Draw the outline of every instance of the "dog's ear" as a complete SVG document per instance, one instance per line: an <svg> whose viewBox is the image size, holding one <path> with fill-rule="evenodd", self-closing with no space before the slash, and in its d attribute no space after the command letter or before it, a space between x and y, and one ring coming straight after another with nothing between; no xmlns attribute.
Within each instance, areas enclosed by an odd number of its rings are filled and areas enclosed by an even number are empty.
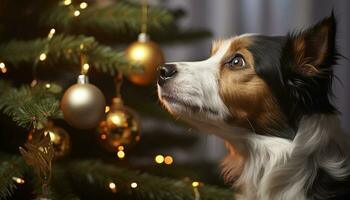
<svg viewBox="0 0 350 200"><path fill-rule="evenodd" d="M336 55L335 48L336 20L335 19L333 11L331 16L324 19L312 27L308 29L301 32L297 33L288 34L287 38L286 47L289 52L289 56L292 56L293 67L293 71L303 76L311 76L319 75L319 73L323 71L327 71L327 68L334 64Z"/></svg>

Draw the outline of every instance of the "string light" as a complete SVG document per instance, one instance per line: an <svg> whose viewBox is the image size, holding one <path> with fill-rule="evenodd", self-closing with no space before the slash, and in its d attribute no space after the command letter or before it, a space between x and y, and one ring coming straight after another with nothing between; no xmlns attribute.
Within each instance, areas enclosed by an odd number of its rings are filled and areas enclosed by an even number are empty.
<svg viewBox="0 0 350 200"><path fill-rule="evenodd" d="M45 86L47 89L51 88L51 84L50 83L46 83Z"/></svg>
<svg viewBox="0 0 350 200"><path fill-rule="evenodd" d="M107 135L106 134L102 134L101 133L100 138L103 140L107 139Z"/></svg>
<svg viewBox="0 0 350 200"><path fill-rule="evenodd" d="M120 151L124 151L124 146L120 145L119 147L118 145L118 150Z"/></svg>
<svg viewBox="0 0 350 200"><path fill-rule="evenodd" d="M154 157L156 158L154 159L156 163L161 164L164 162L164 157L162 155L158 155Z"/></svg>
<svg viewBox="0 0 350 200"><path fill-rule="evenodd" d="M199 186L199 182L198 181L194 181L193 183L192 181L192 187L196 188L197 187Z"/></svg>
<svg viewBox="0 0 350 200"><path fill-rule="evenodd" d="M46 60L47 56L45 53L41 53L39 57L40 61L42 61Z"/></svg>
<svg viewBox="0 0 350 200"><path fill-rule="evenodd" d="M0 64L0 70L2 73L6 73L7 71L6 65L2 62Z"/></svg>
<svg viewBox="0 0 350 200"><path fill-rule="evenodd" d="M88 71L90 66L88 65L90 64L87 63L83 64L83 70L84 70Z"/></svg>
<svg viewBox="0 0 350 200"><path fill-rule="evenodd" d="M195 200L200 200L201 198L201 196L198 188L200 185L201 184L197 181L193 181L195 182L192 182L193 192L194 192Z"/></svg>
<svg viewBox="0 0 350 200"><path fill-rule="evenodd" d="M120 149L117 153L118 158L122 159L125 158L125 152L121 150Z"/></svg>
<svg viewBox="0 0 350 200"><path fill-rule="evenodd" d="M63 4L67 6L71 4L73 2L70 0L64 0L63 3Z"/></svg>
<svg viewBox="0 0 350 200"><path fill-rule="evenodd" d="M74 12L74 16L77 17L80 15L80 11L79 10L75 10Z"/></svg>
<svg viewBox="0 0 350 200"><path fill-rule="evenodd" d="M110 110L110 106L106 106L105 109L105 113L108 113Z"/></svg>
<svg viewBox="0 0 350 200"><path fill-rule="evenodd" d="M173 162L173 158L170 156L166 156L164 159L164 163L168 165L171 165Z"/></svg>
<svg viewBox="0 0 350 200"><path fill-rule="evenodd" d="M49 39L51 39L55 33L57 31L53 28L52 28L49 33L48 36Z"/></svg>
<svg viewBox="0 0 350 200"><path fill-rule="evenodd" d="M110 182L109 185L108 185L112 192L115 193L117 191L116 188L116 184L114 182Z"/></svg>
<svg viewBox="0 0 350 200"><path fill-rule="evenodd" d="M138 185L136 182L132 182L130 186L131 186L131 188L135 189L136 187L137 189Z"/></svg>
<svg viewBox="0 0 350 200"><path fill-rule="evenodd" d="M24 184L25 183L24 179L17 177L12 177L12 178L16 183L20 184Z"/></svg>
<svg viewBox="0 0 350 200"><path fill-rule="evenodd" d="M88 4L86 2L82 2L81 4L80 2L80 8L83 9L87 8Z"/></svg>

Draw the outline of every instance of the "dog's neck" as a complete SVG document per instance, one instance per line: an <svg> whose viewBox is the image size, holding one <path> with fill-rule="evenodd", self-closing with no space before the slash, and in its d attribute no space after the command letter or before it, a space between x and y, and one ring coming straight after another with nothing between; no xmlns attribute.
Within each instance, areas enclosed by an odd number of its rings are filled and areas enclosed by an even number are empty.
<svg viewBox="0 0 350 200"><path fill-rule="evenodd" d="M328 188L315 188L314 182L317 182L319 168L323 170L335 180L343 179L350 174L348 159L350 142L348 137L342 131L338 117L334 115L313 115L311 116L303 117L299 125L296 137L292 140L276 137L258 135L248 131L250 130L236 128L232 130L234 133L227 132L228 128L221 124L216 123L216 126L201 124L200 127L210 131L225 139L230 153L222 162L223 174L226 180L233 183L236 188L240 190L239 195L235 198L250 200L250 199L271 200L283 199L287 200L298 199L308 199L307 193L313 193L309 190L325 190Z"/></svg>
<svg viewBox="0 0 350 200"><path fill-rule="evenodd" d="M281 138L257 135L252 135L244 139L236 141L228 141L230 152L229 156L223 161L223 172L227 181L234 181L234 185L241 190L241 199L267 199L271 200L283 199L287 200L296 199L308 199L307 194L309 190L315 189L313 184L317 176L318 170L322 169L335 179L343 179L349 175L349 164L345 155L349 155L349 139L342 131L337 116L331 115L315 115L306 117L301 120L297 134L293 141Z"/></svg>

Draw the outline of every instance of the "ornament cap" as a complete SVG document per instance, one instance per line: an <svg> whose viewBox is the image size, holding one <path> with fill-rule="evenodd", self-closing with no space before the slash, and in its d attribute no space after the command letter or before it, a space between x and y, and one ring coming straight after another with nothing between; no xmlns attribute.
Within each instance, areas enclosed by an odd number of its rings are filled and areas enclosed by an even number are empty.
<svg viewBox="0 0 350 200"><path fill-rule="evenodd" d="M123 107L123 100L119 97L114 97L112 101L113 101L112 107L116 109Z"/></svg>
<svg viewBox="0 0 350 200"><path fill-rule="evenodd" d="M84 75L82 74L78 76L77 83L82 84L90 83L89 82L89 80L87 75Z"/></svg>
<svg viewBox="0 0 350 200"><path fill-rule="evenodd" d="M140 33L138 36L138 41L141 42L146 42L150 40L149 37L150 36L146 33Z"/></svg>

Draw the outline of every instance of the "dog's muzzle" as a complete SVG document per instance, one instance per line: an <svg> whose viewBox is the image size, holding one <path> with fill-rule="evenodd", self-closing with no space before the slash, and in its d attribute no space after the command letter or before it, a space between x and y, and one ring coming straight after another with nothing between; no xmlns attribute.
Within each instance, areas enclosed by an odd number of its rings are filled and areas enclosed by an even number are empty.
<svg viewBox="0 0 350 200"><path fill-rule="evenodd" d="M158 81L159 86L163 86L167 81L173 78L174 78L177 73L177 69L175 64L165 64L159 68L159 72Z"/></svg>

